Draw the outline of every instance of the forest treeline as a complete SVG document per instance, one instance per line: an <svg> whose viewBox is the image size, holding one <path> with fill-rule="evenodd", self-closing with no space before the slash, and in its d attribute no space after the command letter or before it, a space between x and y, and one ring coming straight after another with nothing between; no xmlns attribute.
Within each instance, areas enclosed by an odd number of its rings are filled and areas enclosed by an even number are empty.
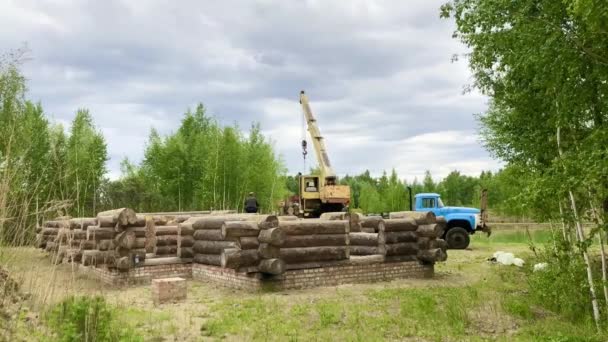
<svg viewBox="0 0 608 342"><path fill-rule="evenodd" d="M394 169L388 174L385 170L380 177L373 177L368 170L355 176L347 175L339 180L341 184L350 186L351 192L351 208L359 209L364 213L385 213L395 211L410 210L409 187L412 192L412 197L416 194L426 192L439 193L444 204L450 206L468 206L479 207L481 190L488 189L488 206L493 215L514 218L530 217L530 209L520 201L521 189L526 184L525 172L514 166L510 166L496 172L488 171L482 171L479 176L467 176L456 170L451 172L444 178L436 181L431 172L427 170L422 180L414 179L410 182L400 179ZM287 176L287 187L291 194L296 194L298 190L296 178L292 176Z"/></svg>
<svg viewBox="0 0 608 342"><path fill-rule="evenodd" d="M91 113L86 109L77 110L68 129L49 120L41 104L27 99L26 80L19 71L18 56L8 54L2 61L0 80L0 162L1 170L0 212L3 238L32 237L31 229L20 229L18 235L13 227L32 227L37 219L62 215L89 216L101 210L122 207L131 207L140 212L241 209L246 195L250 192L255 192L263 212L273 212L280 201L297 192L297 185L293 176L287 176L285 167L275 152L271 142L261 133L259 125L253 124L247 131L235 126L222 126L206 112L202 104L184 114L179 129L164 137L152 128L145 147L143 160L138 165L126 159L122 161L120 179L108 180L106 165L108 154L105 139L95 124ZM494 213L516 216L525 215L527 210L516 199L520 188L511 186L520 183L524 179L514 166L495 173L485 171L478 177L467 176L455 171L436 183L429 170L420 182L415 180L409 184L399 178L394 170L379 177L372 177L368 171L359 175L343 177L340 182L351 186L351 208L357 208L366 213L375 213L405 210L409 207L408 185L414 194L424 192L439 192L447 205L465 205L478 206L481 188L490 189L489 204Z"/></svg>
<svg viewBox="0 0 608 342"><path fill-rule="evenodd" d="M207 114L202 104L184 114L178 129L164 137L152 128L145 146L143 160L136 164L126 159L121 162L121 176L113 181L107 178L108 153L105 139L88 109L78 109L68 129L50 120L40 104L27 99L26 80L19 70L20 51L2 57L0 67L0 236L3 241L27 241L32 238L36 220L64 215L90 216L102 210L129 206L139 212L242 209L244 199L249 192L255 192L262 211L271 212L277 209L278 203L297 192L297 185L293 176L288 176L280 157L275 153L272 143L261 133L259 124L254 124L246 131L237 126L222 126L211 116ZM352 192L351 207L366 213L374 213L405 210L410 206L407 186L411 186L414 194L421 192L439 192L447 205L478 205L480 188L490 188L490 205L495 211L511 215L521 215L521 207L511 200L516 194L509 185L522 180L512 169L495 172L483 172L480 177L465 176L455 171L439 182L435 182L429 171L421 182L415 181L409 184L400 179L393 169L389 176L386 172L380 177L372 177L369 172L341 178L341 183L350 185Z"/></svg>

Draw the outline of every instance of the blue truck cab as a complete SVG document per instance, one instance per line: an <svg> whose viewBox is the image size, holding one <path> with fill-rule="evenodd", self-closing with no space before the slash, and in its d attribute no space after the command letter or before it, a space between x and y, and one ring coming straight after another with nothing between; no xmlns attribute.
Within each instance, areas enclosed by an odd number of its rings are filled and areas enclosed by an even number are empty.
<svg viewBox="0 0 608 342"><path fill-rule="evenodd" d="M437 216L443 216L447 222L447 226L442 238L447 242L449 248L454 249L463 249L467 248L470 242L470 234L474 234L477 231L481 231L490 235L491 231L486 224L485 205L484 194L482 194L482 209L463 207L457 207L445 206L442 201L439 194L435 193L420 193L415 195L415 211L432 211Z"/></svg>

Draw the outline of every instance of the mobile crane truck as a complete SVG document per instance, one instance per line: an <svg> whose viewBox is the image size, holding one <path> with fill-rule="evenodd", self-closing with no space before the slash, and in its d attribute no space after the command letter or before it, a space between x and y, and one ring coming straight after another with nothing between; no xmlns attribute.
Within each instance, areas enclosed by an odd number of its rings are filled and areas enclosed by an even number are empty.
<svg viewBox="0 0 608 342"><path fill-rule="evenodd" d="M347 185L339 185L337 177L331 165L324 140L318 127L317 122L312 112L305 91L300 91L300 102L307 127L308 132L312 140L318 165L320 171L318 175L298 175L299 192L296 200L298 201L297 212L290 210L299 216L308 218L319 217L322 213L343 211L348 205L350 201L350 187ZM307 144L305 139L302 140L303 155L305 159L307 152ZM287 206L293 208L293 202Z"/></svg>

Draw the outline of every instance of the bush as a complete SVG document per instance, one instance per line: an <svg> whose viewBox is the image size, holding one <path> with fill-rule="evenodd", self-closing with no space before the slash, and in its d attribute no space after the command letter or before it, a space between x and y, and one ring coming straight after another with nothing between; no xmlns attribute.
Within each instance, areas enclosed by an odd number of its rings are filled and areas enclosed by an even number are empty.
<svg viewBox="0 0 608 342"><path fill-rule="evenodd" d="M534 301L541 306L562 316L570 320L579 322L592 319L591 313L590 294L587 278L586 269L583 258L580 254L573 252L565 252L557 253L545 251L539 257L538 262L546 262L548 266L543 270L535 272L530 272L528 279L530 294ZM594 279L602 279L597 273ZM603 299L598 295L598 301ZM596 291L597 295L602 292Z"/></svg>
<svg viewBox="0 0 608 342"><path fill-rule="evenodd" d="M99 296L93 297L80 296L82 297L71 297L65 300L50 310L46 316L46 322L49 327L56 335L56 340L61 341L89 341L93 342L112 341L137 341L141 340L118 322L116 318L116 309L107 304L104 298Z"/></svg>

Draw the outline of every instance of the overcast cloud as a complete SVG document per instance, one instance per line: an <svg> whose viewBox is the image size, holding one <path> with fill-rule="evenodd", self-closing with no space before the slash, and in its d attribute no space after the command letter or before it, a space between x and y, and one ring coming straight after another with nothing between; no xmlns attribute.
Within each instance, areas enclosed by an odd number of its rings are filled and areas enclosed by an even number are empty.
<svg viewBox="0 0 608 342"><path fill-rule="evenodd" d="M224 125L236 123L245 128L258 121L294 174L303 168L300 146L301 115L298 99L299 91L305 88L327 144L332 163L339 175L359 173L367 169L376 174L394 167L401 177L411 181L429 169L437 179L456 169L471 176L488 169L496 170L499 166L480 145L473 114L485 111L488 100L476 92L463 94L463 87L472 80L464 60L452 64L451 56L465 52L464 47L451 38L453 23L438 18L441 1L314 1L17 1L5 0L0 3L0 48L6 52L27 43L32 59L23 66L29 82L29 98L39 101L54 120L67 125L78 108L88 107L107 140L110 158L108 166L110 178L119 177L119 162L125 157L140 162L150 127L167 134L179 127L183 111L201 101Z"/></svg>

